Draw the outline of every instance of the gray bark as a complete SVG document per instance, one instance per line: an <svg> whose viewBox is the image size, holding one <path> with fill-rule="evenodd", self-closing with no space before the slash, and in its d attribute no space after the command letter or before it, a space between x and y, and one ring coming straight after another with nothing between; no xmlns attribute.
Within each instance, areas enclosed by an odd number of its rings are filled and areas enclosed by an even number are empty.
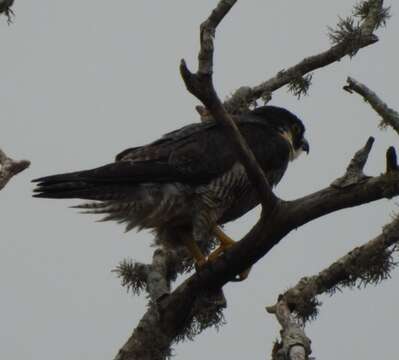
<svg viewBox="0 0 399 360"><path fill-rule="evenodd" d="M23 160L17 161L10 158L0 149L0 190L4 188L6 184L10 181L12 177L29 167L30 163L28 160Z"/></svg>

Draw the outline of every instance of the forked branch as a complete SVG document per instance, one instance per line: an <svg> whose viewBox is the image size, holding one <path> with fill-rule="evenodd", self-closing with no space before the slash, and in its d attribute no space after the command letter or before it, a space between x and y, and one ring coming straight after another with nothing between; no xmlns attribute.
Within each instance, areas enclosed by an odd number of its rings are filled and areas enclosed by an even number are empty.
<svg viewBox="0 0 399 360"><path fill-rule="evenodd" d="M267 312L275 315L282 328L280 332L281 338L281 342L276 342L273 348L272 356L272 360L306 360L311 352L311 341L306 335L304 329L304 325L302 321L294 316L288 306L285 300L281 297L276 305L266 308Z"/></svg>
<svg viewBox="0 0 399 360"><path fill-rule="evenodd" d="M335 180L332 184L332 186L339 187L346 187L358 183L367 178L363 172L364 167L367 161L368 157L373 145L375 139L372 137L370 137L364 147L357 152L356 153L351 161L348 166L346 172L344 176Z"/></svg>

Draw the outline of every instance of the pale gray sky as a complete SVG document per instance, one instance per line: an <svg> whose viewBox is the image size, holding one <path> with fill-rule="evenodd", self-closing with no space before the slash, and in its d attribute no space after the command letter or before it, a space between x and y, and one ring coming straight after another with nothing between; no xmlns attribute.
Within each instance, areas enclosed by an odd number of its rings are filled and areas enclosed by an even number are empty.
<svg viewBox="0 0 399 360"><path fill-rule="evenodd" d="M5 359L111 359L130 334L145 310L145 296L134 297L122 289L112 270L125 256L146 262L151 258L150 235L144 232L123 234L123 227L109 223L96 224L93 217L80 215L67 207L77 202L32 199L30 180L35 177L98 166L112 160L115 154L127 147L140 145L155 139L165 132L198 120L193 107L198 103L184 88L178 72L178 62L183 56L194 69L198 48L198 26L216 4L216 0L123 1L113 2L101 0L71 1L50 0L15 1L17 18L11 27L3 17L0 24L0 41L2 45L0 95L2 111L0 145L11 157L31 159L32 167L11 181L0 194L1 233L0 248L0 358ZM228 304L225 314L227 323L220 331L208 330L191 342L175 346L176 359L201 360L205 358L254 359L269 357L273 341L278 335L278 324L263 308L276 300L277 295L306 275L312 275L352 248L377 235L396 209L393 201L385 200L321 218L293 232L255 266L247 282L230 284L225 287ZM399 20L395 6L387 29L379 32L381 42L362 51L351 61L347 58L315 74L310 96L298 101L283 89L275 93L272 104L286 107L301 117L306 125L312 152L292 165L276 191L283 199L291 199L325 187L343 172L351 156L373 134L377 139L366 170L372 176L384 171L384 153L388 146L397 144L397 136L389 129L383 132L377 130L378 118L360 98L341 91L348 74L367 84L392 106L399 110L397 100L398 62L397 39ZM246 0L238 3L220 27L216 40L215 83L222 98L241 85L254 85L302 59L329 47L326 26L336 24L338 14L346 17L355 1L262 1ZM331 298L323 296L320 317L306 328L316 357L324 360L360 358L367 360L396 358L399 290L399 272L395 271L392 279L375 288L344 292ZM227 226L227 232L236 238L247 232L258 216L255 212Z"/></svg>

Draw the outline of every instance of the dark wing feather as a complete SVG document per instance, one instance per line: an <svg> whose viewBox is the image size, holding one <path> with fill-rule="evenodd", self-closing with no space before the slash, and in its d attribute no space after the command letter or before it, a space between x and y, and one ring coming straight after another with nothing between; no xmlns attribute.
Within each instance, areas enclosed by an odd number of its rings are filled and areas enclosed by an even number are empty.
<svg viewBox="0 0 399 360"><path fill-rule="evenodd" d="M231 169L238 159L230 143L222 126L216 126L197 134L195 143L187 140L187 139L173 149L169 157L169 163L188 179L192 181L197 178L204 179L204 182L209 181ZM290 148L285 139L274 129L264 124L253 122L238 122L239 129L248 144L272 185L276 184L280 180L288 165Z"/></svg>
<svg viewBox="0 0 399 360"><path fill-rule="evenodd" d="M192 124L164 135L158 140L145 146L132 148L126 150L117 155L116 161L130 160L137 161L148 160L167 162L173 169L177 169L186 182L190 177L192 182L206 182L230 169L236 161L236 157L231 150L231 146L221 125L213 121L206 123ZM268 125L268 123L248 115L237 119L237 125L264 170L280 167L286 167L289 155L289 148L285 140L277 133L276 129Z"/></svg>
<svg viewBox="0 0 399 360"><path fill-rule="evenodd" d="M167 157L173 147L177 144L181 144L194 141L196 136L218 125L214 121L206 123L190 124L179 129L165 134L159 139L145 146L129 148L116 155L115 161L130 160L134 160L138 161L148 159L154 157L158 158L162 155Z"/></svg>
<svg viewBox="0 0 399 360"><path fill-rule="evenodd" d="M214 123L209 124L194 124L177 131L168 134L159 140L146 146L129 149L117 156L118 161L95 169L56 175L33 180L39 184L35 191L35 196L53 198L78 198L104 200L126 197L137 191L137 185L144 183L154 183L177 182L194 185L205 184L220 175L228 171L236 162L236 158L226 137L223 127ZM272 128L254 123L243 123L239 124L240 130L254 152L263 169L267 171L277 168L284 172L287 165L289 149L285 142Z"/></svg>

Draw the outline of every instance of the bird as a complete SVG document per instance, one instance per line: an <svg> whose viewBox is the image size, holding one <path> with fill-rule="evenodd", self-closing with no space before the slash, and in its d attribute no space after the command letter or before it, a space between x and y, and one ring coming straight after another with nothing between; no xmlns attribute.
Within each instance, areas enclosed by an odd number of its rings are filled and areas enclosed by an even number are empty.
<svg viewBox="0 0 399 360"><path fill-rule="evenodd" d="M260 204L258 192L249 180L244 167L239 161L226 135L222 124L214 120L191 124L166 134L157 140L146 145L127 149L118 154L112 163L92 169L43 177L33 180L37 184L33 197L58 199L77 198L91 201L74 206L85 213L105 215L103 221L111 220L126 224L126 231L136 228L153 230L162 245L172 247L184 247L193 261L199 267L218 256L235 243L222 229L223 225L240 217ZM305 128L301 120L287 109L275 106L265 105L234 117L236 125L249 146L271 187L276 186L282 178L290 161L294 160L303 152L309 153L309 144L305 137ZM219 247L206 258L214 238L220 242Z"/></svg>

